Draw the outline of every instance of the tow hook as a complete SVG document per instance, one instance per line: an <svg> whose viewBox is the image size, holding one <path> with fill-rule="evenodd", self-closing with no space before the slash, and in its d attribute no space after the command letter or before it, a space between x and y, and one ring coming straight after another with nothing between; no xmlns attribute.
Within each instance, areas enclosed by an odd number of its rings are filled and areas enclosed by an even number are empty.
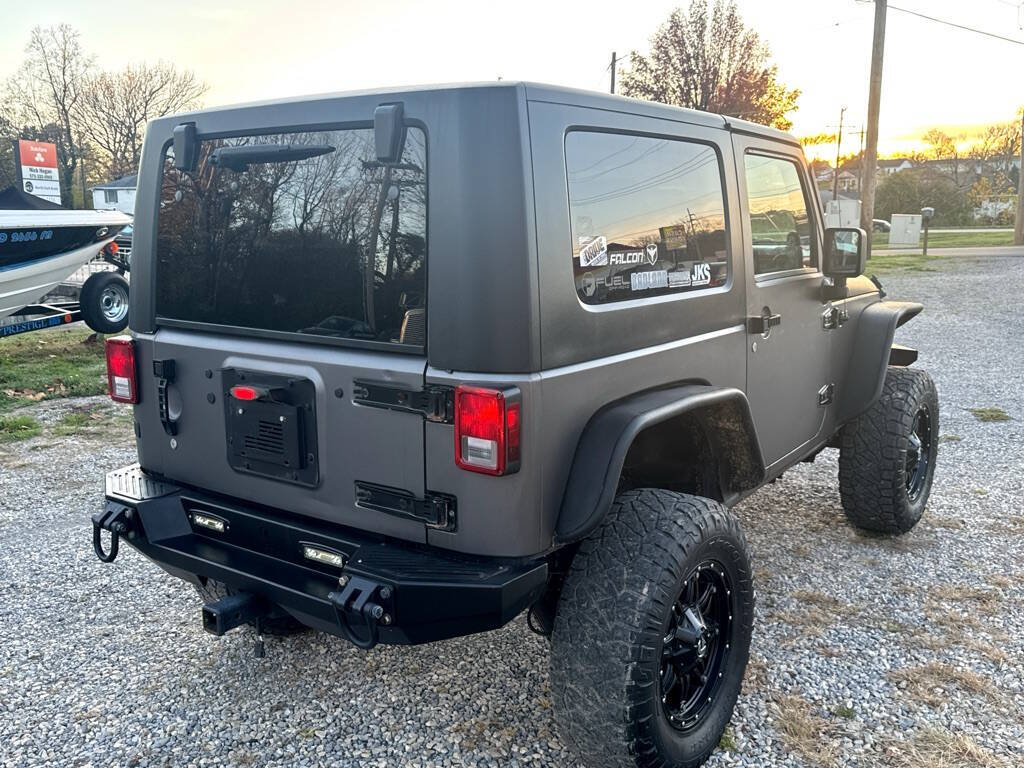
<svg viewBox="0 0 1024 768"><path fill-rule="evenodd" d="M97 513L92 516L93 531L93 543L94 551L99 560L105 563L112 563L117 557L119 550L119 540L121 536L126 536L131 539L134 534L135 509L117 503L108 503L103 512ZM104 529L110 532L110 545L109 550L104 550L101 539L101 533Z"/></svg>
<svg viewBox="0 0 1024 768"><path fill-rule="evenodd" d="M379 643L379 624L390 625L392 617L376 599L386 603L391 597L393 588L356 576L342 575L339 580L340 591L329 592L328 597L334 608L339 627L344 637L359 648L369 651ZM354 631L349 619L349 613L361 617L366 631L358 633Z"/></svg>

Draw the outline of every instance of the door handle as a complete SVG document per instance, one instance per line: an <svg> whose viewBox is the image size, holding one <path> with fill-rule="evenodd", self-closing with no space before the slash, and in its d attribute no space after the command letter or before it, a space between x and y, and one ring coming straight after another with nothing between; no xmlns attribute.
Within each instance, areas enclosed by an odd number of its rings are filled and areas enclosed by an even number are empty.
<svg viewBox="0 0 1024 768"><path fill-rule="evenodd" d="M749 334L760 334L766 337L769 335L771 328L781 325L782 319L781 314L773 314L767 305L760 316L751 316L747 318L747 329Z"/></svg>

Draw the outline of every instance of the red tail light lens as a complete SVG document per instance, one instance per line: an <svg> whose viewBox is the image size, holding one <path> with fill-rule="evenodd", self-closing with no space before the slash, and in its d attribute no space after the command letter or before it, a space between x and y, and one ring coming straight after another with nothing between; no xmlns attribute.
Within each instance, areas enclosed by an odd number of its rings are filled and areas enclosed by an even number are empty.
<svg viewBox="0 0 1024 768"><path fill-rule="evenodd" d="M500 390L459 385L455 394L455 457L457 466L467 470L495 475L504 475L516 472L519 468L521 449L521 406L519 389L513 388Z"/></svg>
<svg viewBox="0 0 1024 768"><path fill-rule="evenodd" d="M116 242L112 241L102 249L108 254L112 256L117 254L119 250L119 247Z"/></svg>
<svg viewBox="0 0 1024 768"><path fill-rule="evenodd" d="M106 340L106 355L108 386L108 391L113 401L133 404L138 403L138 394L134 345L132 339L127 336L120 336Z"/></svg>

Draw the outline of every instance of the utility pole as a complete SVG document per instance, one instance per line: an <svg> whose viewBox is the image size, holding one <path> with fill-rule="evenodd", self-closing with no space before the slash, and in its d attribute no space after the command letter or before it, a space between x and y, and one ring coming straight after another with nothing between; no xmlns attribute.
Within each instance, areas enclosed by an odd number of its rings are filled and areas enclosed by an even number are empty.
<svg viewBox="0 0 1024 768"><path fill-rule="evenodd" d="M611 55L610 72L610 93L614 95L615 93L616 62L617 61L616 52L613 51Z"/></svg>
<svg viewBox="0 0 1024 768"><path fill-rule="evenodd" d="M837 147L836 160L834 174L833 200L839 201L839 171L841 152L841 144L843 129L843 118L847 108L844 105L841 109L837 139Z"/></svg>
<svg viewBox="0 0 1024 768"><path fill-rule="evenodd" d="M1021 137L1021 164L1018 173L1018 189L1017 206L1015 220L1015 226L1014 243L1017 245L1024 245L1024 114L1022 114Z"/></svg>
<svg viewBox="0 0 1024 768"><path fill-rule="evenodd" d="M875 195L875 174L877 162L877 150L881 89L887 5L887 0L875 0L874 29L870 74L866 145L862 164L861 203L861 228L870 233L872 229ZM871 255L870 240L869 236L867 255Z"/></svg>

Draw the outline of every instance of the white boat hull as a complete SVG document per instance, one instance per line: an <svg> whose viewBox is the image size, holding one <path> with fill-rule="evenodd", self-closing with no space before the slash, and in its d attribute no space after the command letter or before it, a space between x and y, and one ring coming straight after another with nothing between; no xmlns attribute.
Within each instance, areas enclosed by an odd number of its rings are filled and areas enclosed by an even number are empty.
<svg viewBox="0 0 1024 768"><path fill-rule="evenodd" d="M113 237L106 240L95 242L83 247L41 260L37 262L0 272L0 319L7 317L24 307L35 303L52 291L61 282L99 254L101 250Z"/></svg>
<svg viewBox="0 0 1024 768"><path fill-rule="evenodd" d="M36 234L47 228L55 233L64 228L108 228L110 236L51 254L28 255L25 261L19 261L15 252L4 260L9 266L0 266L0 320L13 314L24 307L38 302L64 280L98 255L101 251L131 219L116 211L72 211L58 210L0 210L0 242L8 248L16 247L15 232L27 232L32 234L32 244L36 243ZM44 242L41 236L37 242Z"/></svg>

